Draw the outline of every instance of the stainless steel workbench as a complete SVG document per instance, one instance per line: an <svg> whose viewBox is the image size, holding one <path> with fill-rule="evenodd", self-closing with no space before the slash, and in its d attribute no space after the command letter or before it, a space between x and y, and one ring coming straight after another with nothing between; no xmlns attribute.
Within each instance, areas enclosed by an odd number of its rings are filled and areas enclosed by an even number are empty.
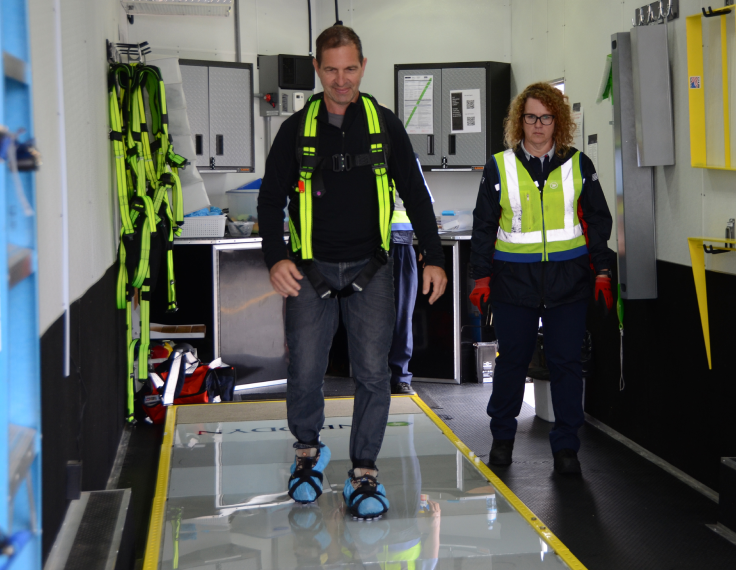
<svg viewBox="0 0 736 570"><path fill-rule="evenodd" d="M287 352L283 327L283 299L272 290L268 273L261 250L262 237L183 238L175 240L175 246L209 246L211 250L212 278L212 350L215 358L220 357L238 370L240 387L256 384L283 382L286 376ZM461 268L460 243L470 239L471 231L439 233L445 253L449 285L444 297L430 307L420 290L414 316L415 342L415 355L411 367L417 381L461 383L461 333L463 304L461 300L461 285L464 278Z"/></svg>

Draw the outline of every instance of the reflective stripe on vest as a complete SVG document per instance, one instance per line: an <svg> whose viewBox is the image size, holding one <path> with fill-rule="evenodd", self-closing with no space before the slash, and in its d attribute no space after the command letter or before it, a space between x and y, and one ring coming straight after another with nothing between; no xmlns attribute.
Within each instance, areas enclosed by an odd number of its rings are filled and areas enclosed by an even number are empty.
<svg viewBox="0 0 736 570"><path fill-rule="evenodd" d="M577 215L577 206L583 183L580 167L580 153L576 152L570 159L549 174L542 193L530 175L511 149L493 156L499 169L501 189L500 199L502 211L497 238L496 259L527 262L570 259L588 253L582 227Z"/></svg>
<svg viewBox="0 0 736 570"><path fill-rule="evenodd" d="M298 234L292 220L289 221L290 241L294 252L300 252L301 260L309 260L313 259L312 242L313 203L312 190L312 180L316 168L302 164L300 167L299 180L296 190L299 196L299 230ZM390 246L391 214L393 203L393 189L388 176L388 165L380 160L371 167L375 176L378 195L379 213L379 223L382 248L387 252ZM302 135L306 137L318 137L317 119L322 99L310 99ZM362 95L361 98L366 116L369 135L378 135L382 133L377 109L369 96ZM316 156L317 151L315 147L306 146L302 148L302 156ZM383 143L370 144L370 153L384 153Z"/></svg>
<svg viewBox="0 0 736 570"><path fill-rule="evenodd" d="M391 221L391 227L393 231L400 230L411 230L412 228L411 222L406 211L407 210L402 210L394 209Z"/></svg>

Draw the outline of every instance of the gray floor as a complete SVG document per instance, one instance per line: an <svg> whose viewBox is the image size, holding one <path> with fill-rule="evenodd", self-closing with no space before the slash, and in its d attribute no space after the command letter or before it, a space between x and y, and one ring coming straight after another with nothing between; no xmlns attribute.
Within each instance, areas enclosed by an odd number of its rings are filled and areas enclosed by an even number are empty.
<svg viewBox="0 0 736 570"><path fill-rule="evenodd" d="M494 568L566 568L564 564L532 528L424 414L390 415L379 462L380 480L385 486L392 507L380 521L355 521L345 510L342 490L350 463L347 449L351 418L329 418L321 437L333 455L325 472L324 493L316 504L305 506L292 503L285 491L293 456L293 440L284 420L177 425L161 562L161 568L261 569L334 568L414 568L418 570Z"/></svg>

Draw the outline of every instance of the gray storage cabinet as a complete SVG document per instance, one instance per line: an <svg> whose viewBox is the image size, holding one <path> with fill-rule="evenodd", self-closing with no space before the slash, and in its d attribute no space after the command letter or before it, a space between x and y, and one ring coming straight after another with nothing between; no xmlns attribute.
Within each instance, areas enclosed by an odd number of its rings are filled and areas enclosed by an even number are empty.
<svg viewBox="0 0 736 570"><path fill-rule="evenodd" d="M395 64L395 112L406 127L407 118L404 107L405 76L433 76L430 86L433 105L432 134L409 134L414 151L418 153L423 170L481 170L492 154L503 151L503 123L510 100L510 64L494 62L471 62L465 63L417 64ZM478 89L480 93L480 109L481 117L480 132L452 134L452 108L451 91Z"/></svg>
<svg viewBox="0 0 736 570"><path fill-rule="evenodd" d="M252 64L190 60L179 60L191 131L195 146L196 157L194 161L200 172L254 172L253 81Z"/></svg>

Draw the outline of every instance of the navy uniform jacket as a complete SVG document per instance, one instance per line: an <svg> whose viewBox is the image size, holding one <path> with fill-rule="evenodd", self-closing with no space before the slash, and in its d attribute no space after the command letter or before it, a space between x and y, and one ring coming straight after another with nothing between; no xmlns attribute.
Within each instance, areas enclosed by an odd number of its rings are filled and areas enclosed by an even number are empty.
<svg viewBox="0 0 736 570"><path fill-rule="evenodd" d="M584 229L588 246L588 253L571 260L524 263L494 260L496 238L501 214L499 173L494 157L485 166L474 212L474 217L470 260L473 278L478 279L491 276L491 302L498 301L533 308L541 306L552 307L590 298L594 274L591 270L591 263L595 270L611 269L615 259L613 252L606 245L611 233L612 218L591 159L581 152L580 157L583 180L583 189L578 202L578 214ZM549 173L564 163L577 151L571 147L563 158L555 155L542 166L540 159L532 157L529 162L520 146L515 154L542 190Z"/></svg>

